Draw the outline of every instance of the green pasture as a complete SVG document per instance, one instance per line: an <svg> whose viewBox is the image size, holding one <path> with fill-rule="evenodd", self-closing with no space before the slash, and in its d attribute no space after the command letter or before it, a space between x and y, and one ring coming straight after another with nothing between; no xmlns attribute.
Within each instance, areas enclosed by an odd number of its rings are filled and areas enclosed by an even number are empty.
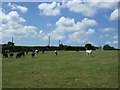
<svg viewBox="0 0 120 90"><path fill-rule="evenodd" d="M85 51L81 51L77 52L73 51L58 51L58 55L56 56L54 53L54 51L48 51L43 54L40 51L36 56L32 58L31 56L31 52L30 51L28 56L27 54L25 57L18 58L16 59L15 57L11 58L3 58L2 61L2 87L5 88L117 88L118 86L118 51L93 51L93 52L92 56L86 56Z"/></svg>

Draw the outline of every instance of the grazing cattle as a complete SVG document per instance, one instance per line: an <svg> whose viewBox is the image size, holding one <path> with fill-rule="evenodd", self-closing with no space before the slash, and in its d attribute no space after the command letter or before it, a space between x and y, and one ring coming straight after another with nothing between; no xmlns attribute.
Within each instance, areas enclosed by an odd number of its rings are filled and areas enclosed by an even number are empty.
<svg viewBox="0 0 120 90"><path fill-rule="evenodd" d="M92 50L86 50L86 55L91 55L92 54Z"/></svg>
<svg viewBox="0 0 120 90"><path fill-rule="evenodd" d="M44 51L43 49L42 53L46 52Z"/></svg>
<svg viewBox="0 0 120 90"><path fill-rule="evenodd" d="M8 58L8 54L7 50L3 50L5 51L2 51L2 54L4 58Z"/></svg>
<svg viewBox="0 0 120 90"><path fill-rule="evenodd" d="M8 58L8 56L7 52L3 52L3 57Z"/></svg>
<svg viewBox="0 0 120 90"><path fill-rule="evenodd" d="M15 54L11 52L9 53L10 57L13 57L14 55Z"/></svg>
<svg viewBox="0 0 120 90"><path fill-rule="evenodd" d="M23 56L25 56L25 53L23 52L21 52L17 54L16 57L17 58Z"/></svg>
<svg viewBox="0 0 120 90"><path fill-rule="evenodd" d="M57 55L59 54L57 52L56 49L54 53Z"/></svg>
<svg viewBox="0 0 120 90"><path fill-rule="evenodd" d="M25 56L25 53L23 52L20 53L22 54L20 55Z"/></svg>
<svg viewBox="0 0 120 90"><path fill-rule="evenodd" d="M35 56L35 52L32 52L31 56L32 55L33 58Z"/></svg>
<svg viewBox="0 0 120 90"><path fill-rule="evenodd" d="M16 58L21 57L23 55L21 53L17 53L16 56Z"/></svg>

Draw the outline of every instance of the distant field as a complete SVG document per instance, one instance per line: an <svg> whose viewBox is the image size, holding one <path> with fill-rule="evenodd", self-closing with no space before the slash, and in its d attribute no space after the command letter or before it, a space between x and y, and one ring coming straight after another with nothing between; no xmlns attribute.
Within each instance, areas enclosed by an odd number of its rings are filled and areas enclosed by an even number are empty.
<svg viewBox="0 0 120 90"><path fill-rule="evenodd" d="M58 51L58 56L55 55L53 51L49 51L43 54L40 52L41 53L37 54L33 59L30 54L25 56L26 57L16 59L15 57L6 59L7 58L3 58L2 63L3 61L3 78L2 85L3 83L3 88L117 88L118 86L118 51L93 51L93 55L91 56L86 56L85 52L83 51L76 52L74 51Z"/></svg>

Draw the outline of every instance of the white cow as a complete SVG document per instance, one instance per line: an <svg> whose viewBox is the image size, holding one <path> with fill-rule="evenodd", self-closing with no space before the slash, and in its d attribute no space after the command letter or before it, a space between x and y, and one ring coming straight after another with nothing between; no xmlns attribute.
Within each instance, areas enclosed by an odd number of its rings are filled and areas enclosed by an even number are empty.
<svg viewBox="0 0 120 90"><path fill-rule="evenodd" d="M91 55L92 54L92 50L86 50L86 55Z"/></svg>

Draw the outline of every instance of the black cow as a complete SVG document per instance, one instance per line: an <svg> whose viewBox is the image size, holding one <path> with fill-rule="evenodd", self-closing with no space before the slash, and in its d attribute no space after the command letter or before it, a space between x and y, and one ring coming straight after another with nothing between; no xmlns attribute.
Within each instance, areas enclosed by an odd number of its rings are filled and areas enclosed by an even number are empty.
<svg viewBox="0 0 120 90"><path fill-rule="evenodd" d="M8 53L5 49L5 51L2 51L2 53L3 57L8 58Z"/></svg>
<svg viewBox="0 0 120 90"><path fill-rule="evenodd" d="M23 56L25 56L25 53L23 52L21 52L17 54L16 57L17 58Z"/></svg>
<svg viewBox="0 0 120 90"><path fill-rule="evenodd" d="M23 52L20 53L22 54L20 55L25 56L25 53Z"/></svg>
<svg viewBox="0 0 120 90"><path fill-rule="evenodd" d="M35 52L32 52L31 56L32 55L33 58L35 56Z"/></svg>
<svg viewBox="0 0 120 90"><path fill-rule="evenodd" d="M8 55L5 51L3 54L3 57L8 58Z"/></svg>
<svg viewBox="0 0 120 90"><path fill-rule="evenodd" d="M10 57L13 57L14 55L15 54L11 52L9 53Z"/></svg>
<svg viewBox="0 0 120 90"><path fill-rule="evenodd" d="M16 58L21 57L23 55L21 53L17 53L16 56Z"/></svg>
<svg viewBox="0 0 120 90"><path fill-rule="evenodd" d="M44 51L43 49L42 53L46 52Z"/></svg>

